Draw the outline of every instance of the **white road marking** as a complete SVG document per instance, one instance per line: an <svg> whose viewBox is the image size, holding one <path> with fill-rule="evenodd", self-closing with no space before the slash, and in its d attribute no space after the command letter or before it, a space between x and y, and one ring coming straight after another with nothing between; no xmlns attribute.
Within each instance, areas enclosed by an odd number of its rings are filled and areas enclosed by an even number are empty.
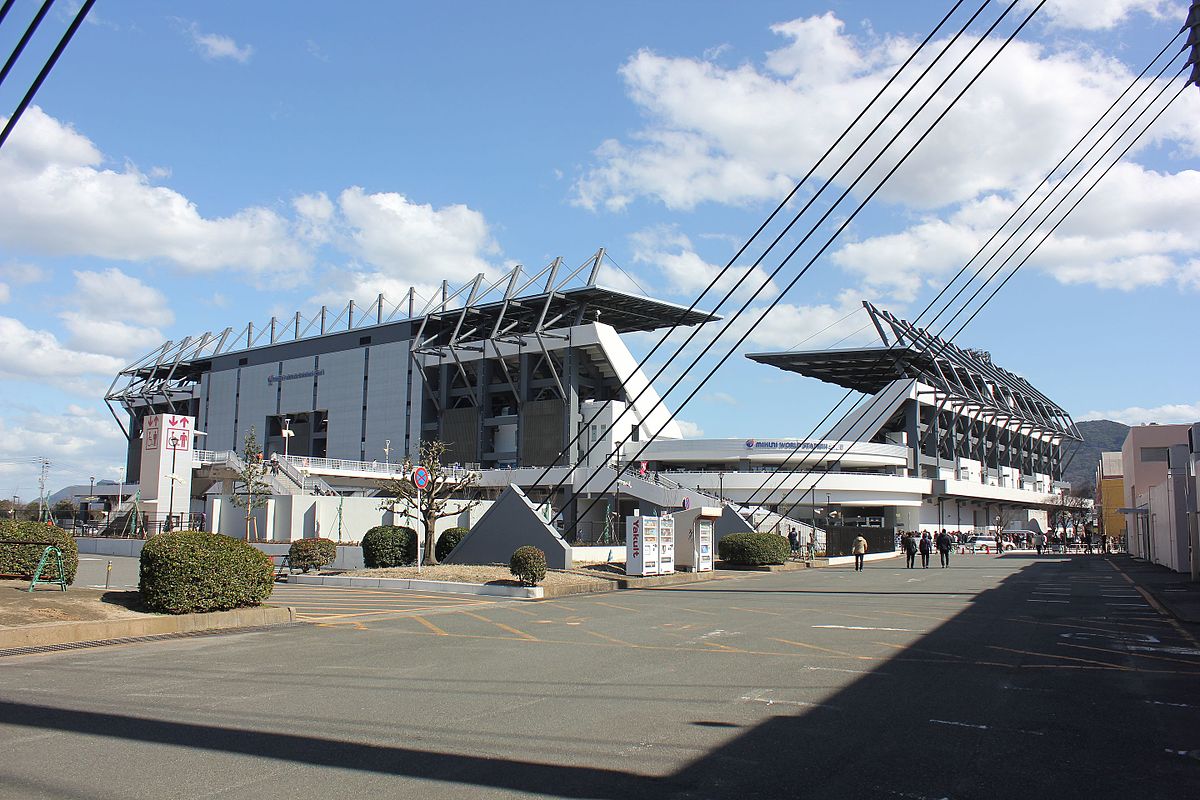
<svg viewBox="0 0 1200 800"><path fill-rule="evenodd" d="M812 628L831 629L856 630L863 631L884 631L907 632L924 632L919 630L887 627L871 627L859 626L831 625L828 624L824 625L813 625Z"/></svg>
<svg viewBox="0 0 1200 800"><path fill-rule="evenodd" d="M1070 601L1064 600L1035 599L1030 598L1026 598L1026 602L1053 603L1067 604Z"/></svg>
<svg viewBox="0 0 1200 800"><path fill-rule="evenodd" d="M965 723L961 722L931 719L931 723L962 727L972 728L982 730L990 730L988 726L984 725Z"/></svg>
<svg viewBox="0 0 1200 800"><path fill-rule="evenodd" d="M1144 702L1148 704L1157 705L1180 708L1194 708L1194 706L1183 703L1174 703L1159 701L1145 700Z"/></svg>

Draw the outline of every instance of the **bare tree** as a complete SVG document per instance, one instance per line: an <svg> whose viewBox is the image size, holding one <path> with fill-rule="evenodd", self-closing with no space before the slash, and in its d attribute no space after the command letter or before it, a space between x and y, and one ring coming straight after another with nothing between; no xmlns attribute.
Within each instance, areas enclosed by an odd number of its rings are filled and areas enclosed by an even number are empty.
<svg viewBox="0 0 1200 800"><path fill-rule="evenodd" d="M243 465L237 472L238 477L235 479L231 501L235 506L245 509L246 541L252 541L251 530L254 511L258 508L265 506L271 493L271 485L264 479L268 468L264 461L262 451L257 442L255 430L252 426L244 440L244 446L242 455ZM258 538L256 529L254 539Z"/></svg>
<svg viewBox="0 0 1200 800"><path fill-rule="evenodd" d="M471 471L448 468L442 461L448 446L437 439L421 443L417 465L406 457L400 477L384 479L378 484L386 500L379 506L383 510L392 510L395 505L402 505L406 512L422 521L425 536L422 562L435 565L435 534L437 520L459 514L477 505L480 500L465 497L477 483L477 474ZM429 471L429 482L419 493L409 477L418 464Z"/></svg>

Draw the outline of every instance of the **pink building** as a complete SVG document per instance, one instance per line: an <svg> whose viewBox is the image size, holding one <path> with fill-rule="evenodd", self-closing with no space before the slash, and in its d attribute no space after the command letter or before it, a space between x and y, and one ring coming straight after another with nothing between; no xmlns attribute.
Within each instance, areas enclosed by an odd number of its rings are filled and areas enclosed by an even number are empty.
<svg viewBox="0 0 1200 800"><path fill-rule="evenodd" d="M1128 547L1132 555L1182 571L1188 570L1187 544L1188 534L1185 487L1190 426L1185 424L1151 425L1131 427L1121 450L1124 475L1124 495L1128 524Z"/></svg>

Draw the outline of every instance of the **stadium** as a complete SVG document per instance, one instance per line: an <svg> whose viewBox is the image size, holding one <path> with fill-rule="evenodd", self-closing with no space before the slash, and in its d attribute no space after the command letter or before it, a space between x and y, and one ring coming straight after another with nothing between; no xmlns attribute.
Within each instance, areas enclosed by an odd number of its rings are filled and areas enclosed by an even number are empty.
<svg viewBox="0 0 1200 800"><path fill-rule="evenodd" d="M714 322L717 316L598 285L603 249L571 269L559 258L531 275L518 268L489 281L483 274L420 305L415 289L395 304L385 298L332 310L166 342L116 375L106 398L128 441L126 504L142 467L145 421L163 413L191 417L205 449L188 449L190 476L174 465L162 492L142 491L141 500L161 514L201 513L211 530L233 531L221 503L232 494L238 455L253 428L267 458L280 466L271 478L273 498L257 526L266 538L285 541L330 531L335 501L339 539L379 521L378 480L397 473L422 441L437 439L447 444L447 460L477 475L477 490L490 500L511 484L554 509L553 520L573 544L620 543L623 518L696 506L729 505L754 527L778 527L782 518L823 531L830 526L884 529L972 531L1043 516L1062 490L1062 444L1079 436L1068 414L1022 378L992 363L988 354L959 348L866 303L881 340L879 347L748 354L751 361L846 388L863 396L856 407L818 439L807 440L759 430L737 439L686 439L625 343L623 335Z"/></svg>

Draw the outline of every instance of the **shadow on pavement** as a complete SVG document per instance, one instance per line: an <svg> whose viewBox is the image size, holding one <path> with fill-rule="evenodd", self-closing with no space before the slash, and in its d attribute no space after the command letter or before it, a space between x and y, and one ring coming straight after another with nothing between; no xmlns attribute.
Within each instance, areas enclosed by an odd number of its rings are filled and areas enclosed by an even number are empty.
<svg viewBox="0 0 1200 800"><path fill-rule="evenodd" d="M1128 649L1129 642L1141 642L1120 619L1108 616L1103 603L1046 605L1027 602L1038 583L1074 581L1087 592L1118 574L1100 557L1030 563L992 589L979 594L968 608L885 661L849 660L863 675L816 707L795 715L773 716L673 774L659 778L610 769L539 763L517 759L437 752L305 735L268 732L0 701L0 723L314 765L462 784L465 792L489 788L573 798L820 798L1010 798L1200 797L1200 763L1186 753L1200 747L1194 712L1176 711L1176 706L1200 707L1200 656L1160 655ZM705 727L732 727L717 716L690 724ZM514 724L513 747L519 749L521 730ZM804 662L790 670L821 669Z"/></svg>

